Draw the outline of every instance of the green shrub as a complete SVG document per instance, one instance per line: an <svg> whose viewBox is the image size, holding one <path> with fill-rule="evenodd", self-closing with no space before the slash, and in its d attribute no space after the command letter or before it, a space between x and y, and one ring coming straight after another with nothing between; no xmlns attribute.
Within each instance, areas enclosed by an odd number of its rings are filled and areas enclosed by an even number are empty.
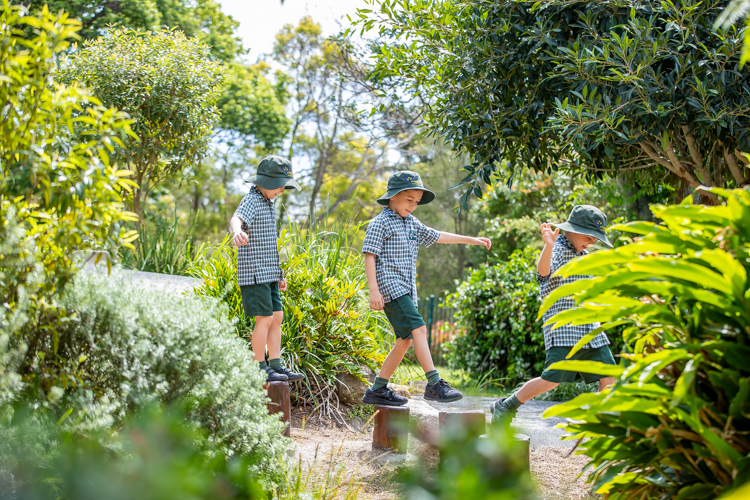
<svg viewBox="0 0 750 500"><path fill-rule="evenodd" d="M243 341L237 338L226 316L226 308L216 301L139 288L121 276L84 275L79 277L61 299L58 308L68 313L68 320L55 326L60 333L57 346L43 330L29 331L25 339L29 347L26 357L24 376L32 384L34 404L46 409L67 426L82 432L118 425L129 415L153 403L184 402L192 422L197 423L208 432L204 447L220 455L252 455L258 459L255 468L272 481L279 472L280 458L289 441L281 435L283 426L277 417L268 416L263 381ZM75 371L67 370L60 360L76 360Z"/></svg>
<svg viewBox="0 0 750 500"><path fill-rule="evenodd" d="M481 437L468 431L466 425L458 425L449 427L449 432L442 433L438 445L440 459L436 469L428 468L424 461L418 462L405 470L400 479L403 494L402 498L417 498L421 500L477 500L481 499L514 500L532 500L537 498L529 472L527 449L523 443L514 440L510 426L497 425L490 428L485 436Z"/></svg>
<svg viewBox="0 0 750 500"><path fill-rule="evenodd" d="M282 294L284 321L282 325L282 357L286 366L306 373L306 380L291 387L296 401L310 407L320 415L342 420L335 389L337 374L348 373L363 378L362 367L378 368L384 357L384 344L381 340L386 332L381 315L369 311L367 284L362 257L352 246L361 226L341 223L332 228L318 227L309 230L293 224L289 231L283 231L280 240L280 247L288 257L281 267L286 271L287 291ZM197 261L191 271L192 275L204 280L204 285L195 291L199 295L219 298L228 304L230 316L237 320L238 335L249 338L253 327L253 320L244 318L240 292L236 277L236 251L224 245L212 253L210 257Z"/></svg>
<svg viewBox="0 0 750 500"><path fill-rule="evenodd" d="M155 405L128 419L123 428L115 432L101 428L89 436L68 432L54 426L36 427L35 432L45 434L48 440L55 443L56 453L51 457L39 457L23 436L17 435L0 446L14 456L13 475L0 476L0 490L15 500L72 500L87 499L114 500L138 499L145 500L195 499L218 500L240 499L245 500L266 498L253 471L253 457L241 455L228 458L205 453L199 444L207 441L206 430L186 422L187 416L176 408L166 411Z"/></svg>
<svg viewBox="0 0 750 500"><path fill-rule="evenodd" d="M617 384L601 394L586 394L548 410L544 416L560 416L575 419L567 428L577 438L589 438L579 445L579 452L590 457L593 471L589 477L598 492L609 494L608 499L713 499L750 481L750 317L750 192L740 189L732 191L712 190L726 200L726 205L710 207L695 204L689 199L677 206L654 205L651 209L661 224L636 222L618 227L623 231L637 235L632 244L575 260L558 271L562 275L590 274L595 277L562 287L547 298L540 314L560 296L573 294L582 307L556 315L550 322L581 324L600 318L605 329L625 324L623 338L634 350L619 367L590 362L564 361L553 367L615 376Z"/></svg>
<svg viewBox="0 0 750 500"><path fill-rule="evenodd" d="M474 270L470 276L458 286L457 291L447 298L449 305L457 309L456 321L467 333L456 337L446 345L446 357L449 367L458 369L462 368L473 377L478 379L493 370L493 377L500 377L506 386L511 387L541 373L545 357L544 343L541 325L536 318L539 305L539 286L536 281L536 258L539 251L528 250L513 252L507 262L493 265L484 265Z"/></svg>

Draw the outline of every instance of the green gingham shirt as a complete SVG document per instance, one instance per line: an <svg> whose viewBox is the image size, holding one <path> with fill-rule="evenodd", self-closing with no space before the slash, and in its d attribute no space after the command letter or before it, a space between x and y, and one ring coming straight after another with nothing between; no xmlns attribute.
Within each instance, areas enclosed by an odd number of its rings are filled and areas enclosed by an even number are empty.
<svg viewBox="0 0 750 500"><path fill-rule="evenodd" d="M242 221L241 229L246 233L249 239L247 244L238 248L237 261L237 269L238 285L243 286L275 282L283 279L279 258L275 212L272 200L268 200L254 185L250 191L241 201L234 215Z"/></svg>
<svg viewBox="0 0 750 500"><path fill-rule="evenodd" d="M555 272L577 256L589 254L586 250L578 253L565 235L560 235L554 244L551 257L550 273L547 277L537 273L537 280L541 286L541 301L545 300L550 293L560 286L574 282L580 279L586 279L592 276L579 275L564 277L554 275ZM545 346L546 350L556 347L573 347L584 336L593 330L600 327L599 322L582 325L565 325L553 330L551 324L543 327ZM560 299L549 309L543 314L543 323L558 313L576 307L575 303L572 298L565 297ZM607 335L602 332L583 348L599 348L610 344Z"/></svg>
<svg viewBox="0 0 750 500"><path fill-rule="evenodd" d="M422 224L418 219L411 215L403 218L389 208L385 208L382 213L371 220L367 228L362 253L370 253L375 255L377 284L385 304L404 295L410 295L413 302L417 304L416 273L416 267L419 244L429 247L437 241L440 236L439 232Z"/></svg>

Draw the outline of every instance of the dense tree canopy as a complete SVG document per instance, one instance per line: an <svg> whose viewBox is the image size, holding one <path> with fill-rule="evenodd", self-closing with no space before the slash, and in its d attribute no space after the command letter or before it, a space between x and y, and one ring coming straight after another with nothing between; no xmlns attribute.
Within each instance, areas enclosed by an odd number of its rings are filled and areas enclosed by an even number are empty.
<svg viewBox="0 0 750 500"><path fill-rule="evenodd" d="M134 179L138 186L134 193L133 208L136 213L142 214L144 200L151 188L184 166L200 160L208 154L210 140L220 116L216 104L223 85L224 72L221 66L206 57L207 47L195 38L187 38L180 32L159 31L149 32L118 28L101 38L89 42L62 65L57 77L63 82L79 84L88 88L105 104L127 112L134 120L133 129L138 135L137 139L128 140L120 152L126 162L134 171Z"/></svg>
<svg viewBox="0 0 750 500"><path fill-rule="evenodd" d="M718 0L673 2L621 0L585 1L549 0L538 2L495 1L373 0L374 9L361 11L359 25L366 30L378 24L381 39L374 78L405 81L400 91L429 102L428 129L444 137L456 150L470 153L472 160L466 180L474 193L481 193L479 181L490 182L498 164L506 158L516 172L527 167L537 170L573 169L599 176L632 169L655 184L665 176L672 185L743 186L750 182L746 152L750 151L750 83L739 67L743 32L734 27L717 32L711 27L727 2Z"/></svg>

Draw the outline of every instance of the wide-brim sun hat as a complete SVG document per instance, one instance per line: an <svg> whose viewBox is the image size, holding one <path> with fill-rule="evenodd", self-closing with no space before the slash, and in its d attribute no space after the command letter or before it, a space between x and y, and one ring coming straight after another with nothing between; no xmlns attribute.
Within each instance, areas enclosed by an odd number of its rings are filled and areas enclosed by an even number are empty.
<svg viewBox="0 0 750 500"><path fill-rule="evenodd" d="M396 172L389 177L387 187L387 192L376 201L381 205L386 206L389 204L389 200L402 191L411 190L418 190L423 192L423 196L417 205L424 205L432 202L435 198L435 193L425 188L419 174L412 171L405 170Z"/></svg>
<svg viewBox="0 0 750 500"><path fill-rule="evenodd" d="M566 232L570 232L595 237L611 248L613 247L604 232L607 225L607 217L602 211L595 207L590 205L578 205L573 208L567 221L559 224L552 224L556 227Z"/></svg>
<svg viewBox="0 0 750 500"><path fill-rule="evenodd" d="M256 175L250 177L244 182L254 184L259 187L269 190L274 190L283 187L286 189L295 189L299 191L301 188L297 182L293 179L291 162L286 158L276 155L269 155L262 160L258 166Z"/></svg>

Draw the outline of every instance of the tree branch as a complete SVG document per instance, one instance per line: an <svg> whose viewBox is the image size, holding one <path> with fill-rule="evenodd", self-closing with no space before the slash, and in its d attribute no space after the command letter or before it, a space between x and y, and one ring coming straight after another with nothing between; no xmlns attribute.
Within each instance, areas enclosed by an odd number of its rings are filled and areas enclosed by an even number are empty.
<svg viewBox="0 0 750 500"><path fill-rule="evenodd" d="M715 185L713 178L703 164L704 160L696 145L694 136L687 125L683 125L682 130L692 159L696 169L697 169L703 184L710 187L714 187Z"/></svg>
<svg viewBox="0 0 750 500"><path fill-rule="evenodd" d="M734 155L730 152L729 148L723 147L723 153L725 161L731 172L739 188L740 187L744 187L746 185L750 184L750 183L745 177L741 167L738 164L737 160Z"/></svg>

